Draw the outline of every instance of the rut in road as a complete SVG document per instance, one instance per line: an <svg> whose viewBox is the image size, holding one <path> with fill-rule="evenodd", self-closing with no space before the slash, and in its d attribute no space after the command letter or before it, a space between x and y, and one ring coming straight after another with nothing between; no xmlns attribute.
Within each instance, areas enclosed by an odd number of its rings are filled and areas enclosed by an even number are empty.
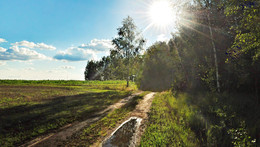
<svg viewBox="0 0 260 147"><path fill-rule="evenodd" d="M43 146L54 147L62 145L63 142L69 138L74 134L79 131L86 126L101 119L102 118L108 113L116 109L120 108L130 101L136 96L141 94L143 92L137 92L125 98L114 104L109 106L109 107L102 111L94 114L93 117L90 118L84 121L67 125L60 129L59 129L57 133L53 133L43 136L37 138L21 146L36 147L41 147Z"/></svg>

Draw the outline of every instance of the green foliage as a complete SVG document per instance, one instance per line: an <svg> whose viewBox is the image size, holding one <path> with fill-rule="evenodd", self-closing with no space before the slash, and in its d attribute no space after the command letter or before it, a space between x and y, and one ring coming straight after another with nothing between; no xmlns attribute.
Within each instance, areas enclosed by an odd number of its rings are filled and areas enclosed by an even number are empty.
<svg viewBox="0 0 260 147"><path fill-rule="evenodd" d="M85 75L85 80L122 80L127 79L127 86L129 86L129 80L134 80L136 76L140 74L139 70L142 62L142 58L139 54L143 47L145 41L140 35L137 31L137 28L134 23L132 18L128 16L128 17L122 21L123 26L118 29L118 37L113 39L112 42L116 49L110 49L110 56L104 57L99 61L92 61L92 60L88 62L84 73Z"/></svg>
<svg viewBox="0 0 260 147"><path fill-rule="evenodd" d="M125 64L127 67L126 79L127 81L127 87L129 86L129 82L130 66L130 59L137 56L143 48L145 41L140 35L137 31L136 28L137 28L134 23L132 18L128 16L128 17L123 20L122 22L123 26L119 28L118 29L118 37L113 39L112 42L115 47L115 48L114 52L118 55L117 56L127 59L125 60Z"/></svg>
<svg viewBox="0 0 260 147"><path fill-rule="evenodd" d="M145 54L144 62L143 64L141 77L139 77L140 88L144 90L148 90L159 91L166 90L171 88L172 80L173 73L172 68L173 63L171 53L168 45L164 42L158 42L149 48Z"/></svg>
<svg viewBox="0 0 260 147"><path fill-rule="evenodd" d="M235 129L231 129L227 132L230 134L231 134L232 142L233 145L237 147L252 147L256 145L255 142L256 144L256 139L254 139L252 140L250 136L249 136L247 131L245 127L245 122L243 122L245 121L241 122L241 124L240 128Z"/></svg>
<svg viewBox="0 0 260 147"><path fill-rule="evenodd" d="M255 134L259 124L259 122L257 121L259 109L252 99L252 95L246 94L248 95L228 94L218 94L220 95L202 93L198 94L193 93L192 95L187 95L187 103L194 107L196 115L200 116L204 119L197 119L202 124L200 128L195 127L191 127L196 133L196 135L201 135L201 138L203 138L202 144L209 146L228 146L235 145L234 141L240 142L238 140L234 140L234 138L239 137L234 134L234 130L243 130L244 132L239 134L243 141L247 140L247 145L251 147L250 143L255 140L251 138L256 138ZM239 144L240 146L243 145L242 140ZM254 116L250 115L254 112ZM249 99L245 99L246 96ZM243 126L240 125L243 124Z"/></svg>
<svg viewBox="0 0 260 147"><path fill-rule="evenodd" d="M260 110L252 100L244 100L245 95L238 95L234 94L230 95L226 94L214 95L216 94L198 93L189 94L187 93L180 93L174 97L171 92L163 92L156 95L152 105L151 111L149 115L149 121L147 125L147 128L141 141L141 146L256 146L256 139L257 129L260 123L258 119ZM254 112L255 116L250 116ZM247 97L251 97L248 94Z"/></svg>
<svg viewBox="0 0 260 147"><path fill-rule="evenodd" d="M229 146L236 145L241 146L246 145L250 146L255 144L253 138L259 139L258 127L259 123L258 106L260 104L259 89L260 70L259 53L259 13L259 2L251 0L223 0L219 1L215 0L196 0L193 5L187 5L186 14L181 21L181 27L178 33L174 34L171 40L167 43L156 43L149 47L144 56L144 66L142 66L142 75L140 78L140 87L146 87L152 90L166 90L171 85L172 92L177 95L178 104L182 108L176 107L168 101L169 105L174 108L170 112L176 114L181 114L180 117L197 136L201 146ZM155 137L151 135L145 139L149 142L158 145L162 142L166 147L170 141L167 140L166 134L157 133L156 136L162 140L148 140L149 137L154 139ZM186 96L178 95L178 94L184 91L194 95L194 91L204 91L210 93L194 96ZM217 86L216 65L218 65L220 88L222 93L216 94L217 90ZM239 130L239 128L243 128L239 131L242 137L239 140L237 134L230 130ZM214 42L216 49L216 54L212 51ZM214 56L217 55L218 62L215 64ZM241 127L241 122L245 122L245 126ZM186 111L185 103L188 103ZM193 110L190 114L188 109ZM210 25L212 29L212 36L210 29ZM171 126L163 121L167 126ZM148 132L153 131L148 128ZM164 130L164 128L155 128ZM161 102L163 109L164 104Z"/></svg>
<svg viewBox="0 0 260 147"><path fill-rule="evenodd" d="M259 16L259 3L253 0L228 0L223 2L223 5L225 5L225 13L228 17L233 18L234 23L232 24L231 29L234 31L235 37L233 45L231 48L233 53L232 55L236 57L241 56L241 54L250 54L251 59L255 62L259 59L260 51L260 39L259 41L260 35Z"/></svg>
<svg viewBox="0 0 260 147"><path fill-rule="evenodd" d="M115 50L118 54L124 58L129 58L137 55L143 48L145 41L136 30L137 28L135 24L134 23L132 18L128 16L128 17L123 20L122 23L123 26L117 29L118 31L118 37L113 39L112 42L114 46L115 44Z"/></svg>

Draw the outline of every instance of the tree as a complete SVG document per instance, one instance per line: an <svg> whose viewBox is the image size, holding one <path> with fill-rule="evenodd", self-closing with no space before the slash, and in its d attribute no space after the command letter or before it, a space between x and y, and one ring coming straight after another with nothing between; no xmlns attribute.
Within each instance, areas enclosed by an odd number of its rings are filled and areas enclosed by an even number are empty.
<svg viewBox="0 0 260 147"><path fill-rule="evenodd" d="M85 73L85 80L106 80L110 78L110 70L109 66L110 62L110 57L108 56L109 57L104 57L99 61L92 61L94 60L88 61L86 68L85 69L84 75Z"/></svg>
<svg viewBox="0 0 260 147"><path fill-rule="evenodd" d="M213 8L211 8L218 5L214 3L216 2L215 1L209 0L198 0L198 3L199 1L201 7L207 10L207 17L208 25L210 36L212 47L214 55L214 59L216 75L216 79L217 91L220 92L219 75L218 61L216 47L213 36L212 25L211 20L211 16L210 16L212 12Z"/></svg>
<svg viewBox="0 0 260 147"><path fill-rule="evenodd" d="M130 62L130 58L134 57L140 53L140 49L141 51L145 42L145 41L137 31L137 28L135 24L134 23L132 18L128 16L128 17L123 20L122 23L123 26L117 29L118 31L118 37L113 39L112 42L115 47L115 49L117 52L119 54L124 58L126 59L127 71L127 77L126 75L127 81L127 87L129 86L129 82Z"/></svg>
<svg viewBox="0 0 260 147"><path fill-rule="evenodd" d="M148 48L145 54L143 67L142 71L142 75L140 79L140 85L139 85L141 89L146 90L161 91L166 90L171 88L172 81L173 77L173 59L169 47L166 42L156 42L155 44Z"/></svg>
<svg viewBox="0 0 260 147"><path fill-rule="evenodd" d="M84 76L85 74L85 80L94 80L96 76L97 70L97 63L96 65L95 61L91 60L92 61L88 61L88 63L85 69Z"/></svg>
<svg viewBox="0 0 260 147"><path fill-rule="evenodd" d="M259 55L260 57L260 40L259 9L259 2L254 0L227 0L222 3L225 8L225 13L228 17L232 19L232 24L231 29L235 36L233 44L230 49L228 53L231 58L239 67L238 69L240 70L239 75L241 83L240 85L245 85L245 87L254 89L258 104L260 104L259 90L260 68ZM248 75L245 77L241 77L241 75ZM250 78L252 80L249 82Z"/></svg>
<svg viewBox="0 0 260 147"><path fill-rule="evenodd" d="M252 57L253 62L255 62L259 60L260 52L260 42L259 37L260 39L259 11L259 3L254 0L227 0L223 2L224 7L226 5L225 14L231 18L233 18L233 23L231 28L234 32L235 33L235 37L233 45L231 48L233 52L235 51L234 55L238 57L241 55L246 54L251 54L251 59Z"/></svg>

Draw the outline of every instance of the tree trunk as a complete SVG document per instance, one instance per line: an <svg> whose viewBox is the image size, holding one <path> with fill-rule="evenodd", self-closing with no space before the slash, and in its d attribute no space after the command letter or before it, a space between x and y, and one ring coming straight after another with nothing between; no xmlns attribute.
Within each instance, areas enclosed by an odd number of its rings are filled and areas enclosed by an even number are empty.
<svg viewBox="0 0 260 147"><path fill-rule="evenodd" d="M127 80L127 87L129 87L129 56L128 58L129 54L129 51L128 50L126 51L127 55L127 78L126 76Z"/></svg>
<svg viewBox="0 0 260 147"><path fill-rule="evenodd" d="M128 68L127 75L127 87L129 87L129 59L128 57L127 70Z"/></svg>
<svg viewBox="0 0 260 147"><path fill-rule="evenodd" d="M213 49L215 62L216 74L217 87L217 91L220 92L219 76L218 67L218 65L217 56L215 44L213 39L213 35L211 25L209 13L210 13L209 11L207 16L208 22L208 24L210 33L211 41Z"/></svg>
<svg viewBox="0 0 260 147"><path fill-rule="evenodd" d="M255 78L255 93L257 101L257 105L259 105L260 103L258 93L258 78Z"/></svg>

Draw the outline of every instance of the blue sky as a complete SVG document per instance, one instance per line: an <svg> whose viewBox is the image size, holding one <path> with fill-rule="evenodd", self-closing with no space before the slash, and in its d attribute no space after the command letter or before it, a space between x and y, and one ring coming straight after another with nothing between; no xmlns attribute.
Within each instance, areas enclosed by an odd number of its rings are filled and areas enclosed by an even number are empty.
<svg viewBox="0 0 260 147"><path fill-rule="evenodd" d="M109 49L112 48L111 41L117 34L117 28L121 26L121 21L129 15L133 18L140 31L143 31L150 23L145 11L148 11L149 0L62 0L0 0L0 79L21 79L36 80L47 79L84 80L84 70L88 60L94 59L97 60L103 56L109 54ZM142 34L148 41L146 47L150 45L157 40L169 39L171 31L149 28Z"/></svg>

